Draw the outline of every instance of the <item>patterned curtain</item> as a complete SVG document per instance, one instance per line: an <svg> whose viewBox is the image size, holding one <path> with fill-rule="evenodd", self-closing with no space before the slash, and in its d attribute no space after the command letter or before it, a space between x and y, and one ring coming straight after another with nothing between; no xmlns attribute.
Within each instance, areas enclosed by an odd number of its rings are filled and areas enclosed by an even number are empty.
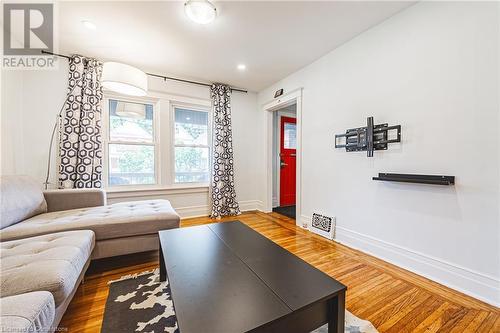
<svg viewBox="0 0 500 333"><path fill-rule="evenodd" d="M240 214L239 205L236 198L234 179L234 173L232 139L231 112L230 97L231 90L228 86L217 84L213 84L211 88L211 95L213 103L213 147L211 192L212 206L211 218L218 218L224 216L235 215Z"/></svg>
<svg viewBox="0 0 500 333"><path fill-rule="evenodd" d="M102 64L95 59L87 58L74 54L69 61L69 82L66 106L60 120L59 167L59 188L100 188L102 183L102 154L101 131L101 103L103 96L100 81L102 70Z"/></svg>

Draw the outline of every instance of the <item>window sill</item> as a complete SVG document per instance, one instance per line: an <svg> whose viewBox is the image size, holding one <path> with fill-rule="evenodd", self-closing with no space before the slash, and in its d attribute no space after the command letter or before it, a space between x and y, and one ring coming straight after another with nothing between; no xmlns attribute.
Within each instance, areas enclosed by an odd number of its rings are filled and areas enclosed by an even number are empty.
<svg viewBox="0 0 500 333"><path fill-rule="evenodd" d="M168 195L183 194L204 193L208 193L209 189L209 184L178 184L180 185L164 186L138 187L129 186L114 187L105 189L108 199L126 198L141 197L151 196Z"/></svg>

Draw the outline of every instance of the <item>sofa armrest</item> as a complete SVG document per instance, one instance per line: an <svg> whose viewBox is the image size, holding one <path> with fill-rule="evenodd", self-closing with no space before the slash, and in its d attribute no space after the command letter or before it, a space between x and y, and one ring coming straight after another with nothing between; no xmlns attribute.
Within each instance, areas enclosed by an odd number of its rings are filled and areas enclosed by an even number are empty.
<svg viewBox="0 0 500 333"><path fill-rule="evenodd" d="M106 192L100 189L63 189L59 190L52 190L44 191L44 196L47 203L47 211L51 212L74 209L101 206L106 205Z"/></svg>

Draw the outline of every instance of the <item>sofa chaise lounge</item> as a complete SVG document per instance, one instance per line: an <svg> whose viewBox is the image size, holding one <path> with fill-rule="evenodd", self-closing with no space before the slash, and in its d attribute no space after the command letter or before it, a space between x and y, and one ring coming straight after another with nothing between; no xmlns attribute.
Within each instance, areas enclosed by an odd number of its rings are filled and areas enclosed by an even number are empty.
<svg viewBox="0 0 500 333"><path fill-rule="evenodd" d="M0 181L0 227L0 258L1 262L0 293L1 322L0 331L50 332L55 330L84 275L92 259L109 257L158 249L158 231L179 227L180 218L167 200L154 200L119 203L107 205L105 191L95 189L41 191L38 184L27 176L1 176Z"/></svg>

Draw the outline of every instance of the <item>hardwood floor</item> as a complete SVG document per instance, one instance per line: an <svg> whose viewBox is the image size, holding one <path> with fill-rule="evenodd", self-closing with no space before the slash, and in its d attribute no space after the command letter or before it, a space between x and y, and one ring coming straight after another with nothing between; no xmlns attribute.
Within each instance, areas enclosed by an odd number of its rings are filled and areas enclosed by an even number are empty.
<svg viewBox="0 0 500 333"><path fill-rule="evenodd" d="M500 310L494 307L361 252L322 238L295 226L295 221L275 213L266 214L258 212L250 212L237 217L222 219L226 221L238 219L294 254L348 286L346 305L349 311L360 317L371 321L380 332L500 332ZM107 282L123 275L152 269L158 266L156 253L149 253L108 260L103 260L92 263L86 276L85 283L81 285L61 322L60 327L70 332L99 332L108 291ZM184 227L216 222L208 218L184 219L180 226Z"/></svg>

